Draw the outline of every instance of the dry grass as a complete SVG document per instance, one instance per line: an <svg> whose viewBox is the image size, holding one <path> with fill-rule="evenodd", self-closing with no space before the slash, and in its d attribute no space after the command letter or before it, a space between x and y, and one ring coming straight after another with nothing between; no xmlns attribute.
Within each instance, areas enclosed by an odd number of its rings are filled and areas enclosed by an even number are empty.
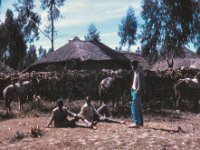
<svg viewBox="0 0 200 150"><path fill-rule="evenodd" d="M14 143L19 141L26 137L26 134L22 132L18 131L16 131L16 132L13 136L12 138L11 136L10 143Z"/></svg>

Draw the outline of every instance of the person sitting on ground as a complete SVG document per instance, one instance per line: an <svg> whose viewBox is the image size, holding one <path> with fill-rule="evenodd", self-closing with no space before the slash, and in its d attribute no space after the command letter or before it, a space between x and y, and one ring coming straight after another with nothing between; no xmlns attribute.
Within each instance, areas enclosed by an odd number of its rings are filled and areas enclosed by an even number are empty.
<svg viewBox="0 0 200 150"><path fill-rule="evenodd" d="M77 127L92 128L92 123L88 124L81 124L77 122L80 119L84 120L81 117L74 113L70 111L65 107L63 107L63 100L61 99L60 98L57 102L57 107L52 111L52 115L47 126L47 127L51 127L50 126L54 120L54 127L62 128L65 127ZM67 119L68 115L70 115L74 117L74 119L69 120Z"/></svg>
<svg viewBox="0 0 200 150"><path fill-rule="evenodd" d="M105 104L101 106L98 110L95 109L93 105L91 105L91 98L88 96L87 95L85 99L85 103L82 107L79 113L78 112L78 116L84 119L90 123L94 122L95 125L97 122L101 122L116 123L125 124L125 121L121 121L106 117L101 114L106 113L105 111L107 111L107 106Z"/></svg>

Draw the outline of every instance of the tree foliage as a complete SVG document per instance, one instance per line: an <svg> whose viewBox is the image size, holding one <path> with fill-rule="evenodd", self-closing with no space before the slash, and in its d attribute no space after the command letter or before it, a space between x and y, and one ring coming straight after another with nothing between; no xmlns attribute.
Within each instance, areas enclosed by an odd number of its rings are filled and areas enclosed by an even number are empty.
<svg viewBox="0 0 200 150"><path fill-rule="evenodd" d="M200 47L199 47L196 52L200 57Z"/></svg>
<svg viewBox="0 0 200 150"><path fill-rule="evenodd" d="M40 46L38 50L39 54L38 58L44 58L47 54L47 50L45 49L41 46Z"/></svg>
<svg viewBox="0 0 200 150"><path fill-rule="evenodd" d="M92 40L96 41L100 41L100 33L96 28L96 26L92 23L91 23L88 28L88 32L86 36L85 35L85 40L88 41L94 41Z"/></svg>
<svg viewBox="0 0 200 150"><path fill-rule="evenodd" d="M198 0L193 0L193 16L192 25L192 29L191 27L192 31L190 32L192 32L191 37L191 41L197 49L197 51L200 51L200 1Z"/></svg>
<svg viewBox="0 0 200 150"><path fill-rule="evenodd" d="M142 17L144 20L144 24L142 27L143 31L142 32L142 37L141 41L142 47L142 52L143 56L152 58L155 54L156 51L162 51L163 56L164 56L168 59L180 54L183 52L183 46L189 43L191 39L193 33L194 24L194 20L193 22L195 11L197 6L194 5L194 0L143 0L142 11Z"/></svg>
<svg viewBox="0 0 200 150"><path fill-rule="evenodd" d="M121 40L120 41L120 45L122 46L126 46L124 45L128 44L128 50L130 50L130 47L135 44L137 28L137 23L134 10L133 7L129 7L127 11L127 12L126 16L121 19L121 24L119 25L118 34Z"/></svg>
<svg viewBox="0 0 200 150"><path fill-rule="evenodd" d="M34 62L38 59L36 51L36 47L34 45L30 45L29 48L29 49L26 53L25 57L24 58L23 64L23 68L25 68L32 64Z"/></svg>
<svg viewBox="0 0 200 150"><path fill-rule="evenodd" d="M33 11L34 7L34 1L36 0L18 0L18 3L15 3L14 6L16 10L18 13L17 19L20 26L22 32L24 33L25 41L31 43L35 40L38 40L39 38L39 31L38 27L40 23L41 18L40 17L37 13Z"/></svg>
<svg viewBox="0 0 200 150"><path fill-rule="evenodd" d="M24 40L24 34L20 31L20 27L17 20L15 19L12 11L8 9L6 13L6 15L5 22L0 25L0 34L1 32L0 39L1 39L0 42L1 62L2 60L6 64L15 69L17 69L20 62L22 61L26 51L26 44Z"/></svg>
<svg viewBox="0 0 200 150"><path fill-rule="evenodd" d="M160 14L160 3L157 1L148 0L144 0L142 7L143 11L142 12L142 18L143 18L145 22L143 26L142 27L143 30L141 42L142 45L141 54L146 57L149 62L152 62L152 59L157 52L158 52L159 44L161 41L160 34L161 36L161 31L159 30L161 27L161 19L158 19L158 16L162 16Z"/></svg>
<svg viewBox="0 0 200 150"><path fill-rule="evenodd" d="M65 1L66 0L41 0L41 8L44 10L46 10L47 8L48 12L48 19L50 23L47 27L46 33L49 35L50 35L51 39L50 37L51 41L51 48L53 52L54 50L54 44L55 32L55 28L54 21L58 19L60 16L60 12L59 7L63 6Z"/></svg>

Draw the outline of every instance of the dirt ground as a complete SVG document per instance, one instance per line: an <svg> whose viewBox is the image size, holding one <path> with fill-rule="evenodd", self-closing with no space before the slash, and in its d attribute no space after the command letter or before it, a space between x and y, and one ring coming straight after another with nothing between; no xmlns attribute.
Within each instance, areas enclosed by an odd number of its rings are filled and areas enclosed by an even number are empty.
<svg viewBox="0 0 200 150"><path fill-rule="evenodd" d="M45 128L46 125L50 116L50 112L44 115L40 115L39 113L33 115L29 117L27 116L23 117L23 115L10 119L4 119L0 121L0 149L18 150L27 149L25 150L41 149L46 150L44 149L53 150L57 149L82 150L101 150L112 149L119 150L123 149L132 150L142 150L146 149L159 150L171 150L175 149L196 150L200 148L200 114L186 113L178 113L170 111L161 114L157 113L158 114L145 113L145 122L144 126L137 129L130 128L126 125L106 123L99 123L96 125L97 129L75 128ZM39 128L36 133L36 138L31 133L31 127L36 127L39 126ZM127 124L131 124L131 118L126 118Z"/></svg>

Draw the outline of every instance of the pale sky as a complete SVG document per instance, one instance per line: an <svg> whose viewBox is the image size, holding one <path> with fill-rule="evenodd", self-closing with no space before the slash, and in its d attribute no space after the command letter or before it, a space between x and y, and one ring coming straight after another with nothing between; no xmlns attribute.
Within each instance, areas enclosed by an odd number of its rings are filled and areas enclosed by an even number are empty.
<svg viewBox="0 0 200 150"><path fill-rule="evenodd" d="M57 31L57 35L55 38L55 49L57 49L67 43L68 43L68 40L73 39L76 35L82 40L84 40L84 36L87 34L87 30L90 23L94 23L97 29L100 33L100 37L102 42L110 47L114 49L119 46L119 42L120 40L117 33L118 31L118 26L121 22L121 18L126 15L128 7L132 6L135 11L135 14L139 25L141 24L142 20L140 16L141 10L141 0L66 0L64 6L60 7L61 14L63 17L59 19L59 20L55 22L55 26ZM0 9L0 20L4 22L5 13L8 8L14 11L12 4L18 0L3 0ZM41 29L44 30L45 26L48 25L47 16L47 12L40 9L40 0L34 0L37 2L35 3L36 7L35 9L41 16L41 20L42 24L40 26ZM49 49L51 46L50 40L41 34L40 35L40 39L34 43L38 49L40 45L47 49ZM139 40L135 45L131 47L131 51L135 51L139 45L140 48ZM122 48L126 50L128 48ZM194 48L189 47L192 49ZM139 27L138 30L139 33Z"/></svg>

